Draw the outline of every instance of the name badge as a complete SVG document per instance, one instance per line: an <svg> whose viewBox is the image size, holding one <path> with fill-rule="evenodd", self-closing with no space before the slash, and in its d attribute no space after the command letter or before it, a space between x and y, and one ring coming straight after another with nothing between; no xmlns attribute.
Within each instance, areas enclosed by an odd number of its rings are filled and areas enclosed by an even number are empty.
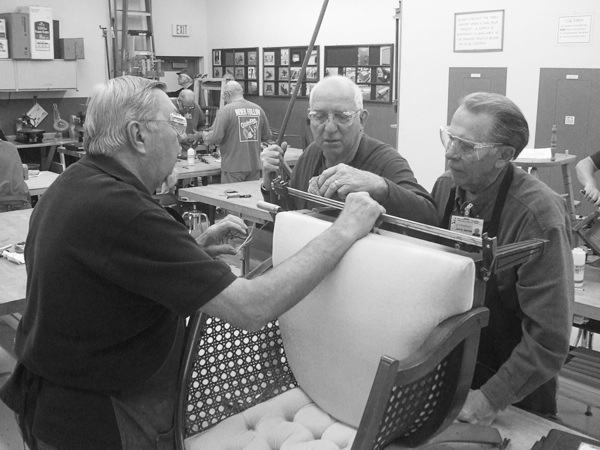
<svg viewBox="0 0 600 450"><path fill-rule="evenodd" d="M452 215L450 223L450 230L461 233L467 235L479 237L482 235L484 222L482 219L480 219L462 216Z"/></svg>
<svg viewBox="0 0 600 450"><path fill-rule="evenodd" d="M190 120L192 119L192 115L191 113L187 113L183 116L187 119L185 120Z"/></svg>

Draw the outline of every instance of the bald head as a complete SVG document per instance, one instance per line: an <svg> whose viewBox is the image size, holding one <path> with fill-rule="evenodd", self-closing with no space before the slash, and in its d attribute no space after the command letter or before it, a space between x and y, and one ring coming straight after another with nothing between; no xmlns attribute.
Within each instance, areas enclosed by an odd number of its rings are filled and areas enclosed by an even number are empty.
<svg viewBox="0 0 600 450"><path fill-rule="evenodd" d="M224 93L226 102L231 102L243 98L243 89L241 85L236 81L231 81L227 82L224 89Z"/></svg>
<svg viewBox="0 0 600 450"><path fill-rule="evenodd" d="M195 100L195 95L193 91L189 89L185 89L180 92L180 93L178 97L180 104L185 107L190 107L194 106Z"/></svg>
<svg viewBox="0 0 600 450"><path fill-rule="evenodd" d="M362 109L363 107L362 93L358 87L350 78L339 75L335 75L326 77L317 83L310 93L309 104L312 109L314 96L331 96L348 98L352 98L355 104L355 109Z"/></svg>

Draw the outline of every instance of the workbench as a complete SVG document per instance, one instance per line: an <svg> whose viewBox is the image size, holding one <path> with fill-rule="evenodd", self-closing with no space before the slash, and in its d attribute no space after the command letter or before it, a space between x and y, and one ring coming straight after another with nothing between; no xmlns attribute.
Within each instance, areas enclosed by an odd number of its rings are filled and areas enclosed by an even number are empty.
<svg viewBox="0 0 600 450"><path fill-rule="evenodd" d="M66 144L79 143L75 140L66 138L55 138L56 133L45 133L42 142L34 143L23 143L15 141L15 136L7 136L8 141L14 144L18 150L39 149L40 151L40 170L45 171L49 170L55 155L57 147Z"/></svg>

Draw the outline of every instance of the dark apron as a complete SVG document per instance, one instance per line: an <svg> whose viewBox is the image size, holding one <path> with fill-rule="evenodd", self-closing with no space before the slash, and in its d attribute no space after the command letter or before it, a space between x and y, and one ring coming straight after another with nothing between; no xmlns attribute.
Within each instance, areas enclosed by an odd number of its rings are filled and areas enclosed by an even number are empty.
<svg viewBox="0 0 600 450"><path fill-rule="evenodd" d="M120 432L123 450L146 450L150 449L163 450L175 449L174 422L174 415L177 396L177 385L185 334L184 319L179 318L178 329L170 355L160 369L151 378L136 389L123 392L111 397L116 419Z"/></svg>
<svg viewBox="0 0 600 450"><path fill-rule="evenodd" d="M490 311L489 325L482 329L481 333L476 366L471 388L478 389L494 376L502 365L508 360L512 353L523 337L522 326L522 311L518 305L511 305L502 299L502 295L498 287L497 275L493 275L486 284L485 305ZM546 415L554 415L557 411L556 397L557 393L557 381L554 377L514 405L515 406L536 413ZM513 177L514 167L510 164L502 180L494 207L491 220L484 223L483 231L491 238L497 236L501 215ZM443 226L448 229L451 214L454 208L456 190L453 188L445 210Z"/></svg>

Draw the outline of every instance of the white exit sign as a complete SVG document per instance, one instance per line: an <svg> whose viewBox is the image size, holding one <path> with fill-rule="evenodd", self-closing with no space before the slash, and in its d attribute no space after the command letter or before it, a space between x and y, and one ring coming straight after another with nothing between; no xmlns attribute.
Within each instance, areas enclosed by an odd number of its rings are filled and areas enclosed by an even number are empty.
<svg viewBox="0 0 600 450"><path fill-rule="evenodd" d="M172 35L175 36L189 36L189 26L186 24L172 24Z"/></svg>

